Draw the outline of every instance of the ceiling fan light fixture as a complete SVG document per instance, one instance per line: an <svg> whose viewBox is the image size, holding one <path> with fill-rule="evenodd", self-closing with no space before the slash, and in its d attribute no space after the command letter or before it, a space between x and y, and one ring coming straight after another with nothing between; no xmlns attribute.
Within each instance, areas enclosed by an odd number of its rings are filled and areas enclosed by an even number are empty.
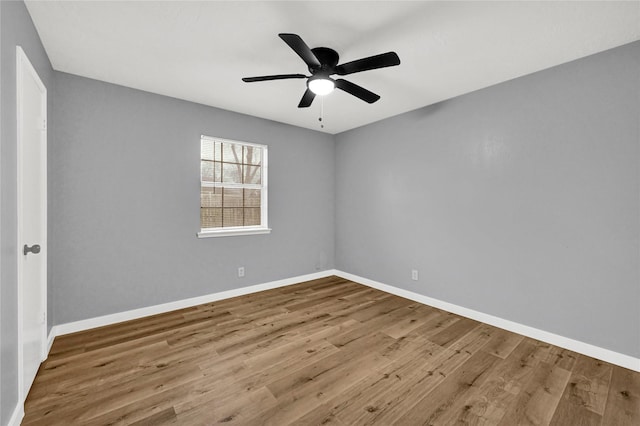
<svg viewBox="0 0 640 426"><path fill-rule="evenodd" d="M323 96L328 94L332 92L335 88L335 82L328 77L322 76L314 78L309 78L307 84L309 89L315 94L319 96Z"/></svg>
<svg viewBox="0 0 640 426"><path fill-rule="evenodd" d="M335 50L325 47L318 47L311 49L302 39L299 35L290 33L280 33L279 36L304 62L311 74L309 77L303 74L283 74L241 78L246 83L254 82L287 79L307 79L307 87L299 103L297 108L306 108L311 105L315 97L327 95L337 88L370 104L379 100L380 96L356 84L340 78L334 80L330 76L335 74L342 76L360 72L399 65L400 60L397 54L392 51L356 60L339 65L339 55Z"/></svg>

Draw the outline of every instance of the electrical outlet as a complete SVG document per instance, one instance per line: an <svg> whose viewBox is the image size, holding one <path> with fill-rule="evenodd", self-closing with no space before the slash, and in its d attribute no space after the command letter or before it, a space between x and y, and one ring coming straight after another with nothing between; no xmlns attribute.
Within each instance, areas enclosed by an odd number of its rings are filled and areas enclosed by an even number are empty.
<svg viewBox="0 0 640 426"><path fill-rule="evenodd" d="M412 280L417 281L418 279L418 270L414 269L412 270L411 271L411 278Z"/></svg>
<svg viewBox="0 0 640 426"><path fill-rule="evenodd" d="M238 267L238 277L241 278L245 276L245 268L243 267Z"/></svg>

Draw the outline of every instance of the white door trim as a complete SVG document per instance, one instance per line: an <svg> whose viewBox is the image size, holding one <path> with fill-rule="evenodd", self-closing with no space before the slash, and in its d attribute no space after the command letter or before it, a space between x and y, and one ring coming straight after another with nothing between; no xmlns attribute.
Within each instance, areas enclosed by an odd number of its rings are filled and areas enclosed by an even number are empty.
<svg viewBox="0 0 640 426"><path fill-rule="evenodd" d="M23 202L22 187L23 136L21 131L23 117L21 113L23 98L21 89L23 84L22 75L24 71L31 74L42 93L46 96L47 90L22 48L17 45L16 52L17 128L17 236L18 254L17 259L18 331L18 385L19 405L23 405L26 395L24 391L23 328L23 278L22 269L24 258L22 251L24 242L23 238L22 207ZM47 319L47 298L46 294L47 284L47 239L46 232L47 226L47 136L46 125L47 109L46 102L43 103L41 111L43 129L42 136L43 148L41 152L42 184L41 200L43 208L42 215L44 235L40 245L42 250L39 256L43 256L43 271L41 283L42 306L43 312L41 359L46 359L47 355Z"/></svg>

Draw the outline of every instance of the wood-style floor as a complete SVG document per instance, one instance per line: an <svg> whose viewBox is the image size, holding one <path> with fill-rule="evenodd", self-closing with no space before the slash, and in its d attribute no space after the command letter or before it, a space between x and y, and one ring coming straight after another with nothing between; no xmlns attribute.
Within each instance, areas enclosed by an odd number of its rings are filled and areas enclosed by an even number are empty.
<svg viewBox="0 0 640 426"><path fill-rule="evenodd" d="M25 405L24 425L200 424L297 425L450 425L454 424L493 425L640 425L640 374L635 372L345 280L330 277L56 338L48 359L41 367Z"/></svg>

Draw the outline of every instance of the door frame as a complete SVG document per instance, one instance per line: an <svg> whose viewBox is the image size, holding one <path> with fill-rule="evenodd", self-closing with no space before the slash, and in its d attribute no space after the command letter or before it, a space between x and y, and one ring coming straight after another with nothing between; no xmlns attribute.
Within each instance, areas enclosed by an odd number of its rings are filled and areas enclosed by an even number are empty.
<svg viewBox="0 0 640 426"><path fill-rule="evenodd" d="M47 90L45 86L23 50L20 46L16 46L16 62L17 136L17 236L18 254L17 259L18 331L18 387L19 403L23 404L26 399L24 377L23 300L23 275L22 270L24 261L23 246L23 197L22 193L23 187L22 177L23 167L23 137L21 129L23 121L21 110L24 101L22 92L23 82L22 75L24 71L31 74L45 99L41 109L42 128L41 137L42 147L41 151L40 165L42 172L41 186L42 184L41 200L43 208L41 214L44 235L39 243L42 249L38 256L42 256L43 267L40 288L42 297L41 301L43 320L41 335L41 362L47 358L47 231L47 121Z"/></svg>

